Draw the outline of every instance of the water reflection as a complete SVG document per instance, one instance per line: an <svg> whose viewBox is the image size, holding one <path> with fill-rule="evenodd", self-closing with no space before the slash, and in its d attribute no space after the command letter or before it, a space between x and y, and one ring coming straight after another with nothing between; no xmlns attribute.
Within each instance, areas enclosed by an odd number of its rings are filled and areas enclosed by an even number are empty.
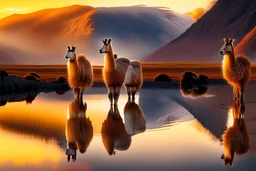
<svg viewBox="0 0 256 171"><path fill-rule="evenodd" d="M233 120L233 124L225 130L222 136L221 142L222 142L224 149L224 153L221 157L224 161L225 166L226 165L233 165L233 164L235 153L239 155L240 155L244 154L248 152L250 146L249 141L249 137L246 123L244 119L244 115L245 107L243 100L240 105L239 101L235 101L231 107L230 110L232 114Z"/></svg>
<svg viewBox="0 0 256 171"><path fill-rule="evenodd" d="M146 129L146 120L143 112L139 105L133 101L128 101L125 106L124 108L124 112L125 128L128 134L131 135L135 135L141 133L143 133Z"/></svg>
<svg viewBox="0 0 256 171"><path fill-rule="evenodd" d="M79 149L80 153L85 153L93 137L93 127L90 118L86 117L87 104L85 101L85 104L81 106L78 101L74 100L76 101L71 102L68 109L68 115L66 125L66 132L67 148L66 150L67 160L70 161L71 156L73 161L75 161L77 156L77 150Z"/></svg>
<svg viewBox="0 0 256 171"><path fill-rule="evenodd" d="M8 103L17 102L21 102L25 101L27 105L28 104L32 104L33 100L34 101L38 94L38 92L34 91L30 92L24 93L18 93L10 94L2 96L0 96L0 106L4 106Z"/></svg>
<svg viewBox="0 0 256 171"><path fill-rule="evenodd" d="M129 148L131 144L131 136L127 133L122 119L120 115L119 110L117 105L114 105L114 107L111 105L106 119L105 120L102 125L102 128L101 133L104 146L109 155L115 155L115 149L124 151L128 149L130 149Z"/></svg>
<svg viewBox="0 0 256 171"><path fill-rule="evenodd" d="M214 94L211 96L203 96L200 98L193 99L191 98L186 98L181 94L179 90L171 89L158 89L157 91L153 89L143 89L140 91L139 104L144 112L146 116L147 122L147 129L156 129L167 126L178 124L178 123L190 121L196 119L201 123L204 128L208 130L218 139L220 138L223 132L226 128L227 117L226 113L226 109L220 107L220 103L224 104L224 108L227 104L227 100L229 96L223 95L220 99L220 97L213 95L226 90L219 86L212 88L209 94Z"/></svg>

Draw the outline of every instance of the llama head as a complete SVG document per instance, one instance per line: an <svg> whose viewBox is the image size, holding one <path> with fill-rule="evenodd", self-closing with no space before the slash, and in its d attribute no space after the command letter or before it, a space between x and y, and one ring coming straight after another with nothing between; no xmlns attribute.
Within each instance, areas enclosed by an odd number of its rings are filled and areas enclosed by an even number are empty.
<svg viewBox="0 0 256 171"><path fill-rule="evenodd" d="M226 55L224 54L229 53L233 52L233 42L236 40L232 38L225 38L223 39L224 43L224 44L219 51L220 56L221 55Z"/></svg>
<svg viewBox="0 0 256 171"><path fill-rule="evenodd" d="M75 51L76 47L74 46L73 45L71 50L70 46L66 47L68 48L67 54L65 56L66 59L74 59L72 58L76 57Z"/></svg>
<svg viewBox="0 0 256 171"><path fill-rule="evenodd" d="M70 147L66 149L66 153L68 162L69 162L71 157L72 157L73 162L77 161L76 160L77 152L76 154L77 147L75 143L68 143L68 147Z"/></svg>
<svg viewBox="0 0 256 171"><path fill-rule="evenodd" d="M226 166L228 165L232 166L233 164L233 160L234 156L231 156L231 158L227 157L223 154L221 155L221 159L225 160L224 161L224 165Z"/></svg>
<svg viewBox="0 0 256 171"><path fill-rule="evenodd" d="M105 39L101 41L103 42L103 46L100 48L99 53L108 53L110 49L110 47L111 39Z"/></svg>

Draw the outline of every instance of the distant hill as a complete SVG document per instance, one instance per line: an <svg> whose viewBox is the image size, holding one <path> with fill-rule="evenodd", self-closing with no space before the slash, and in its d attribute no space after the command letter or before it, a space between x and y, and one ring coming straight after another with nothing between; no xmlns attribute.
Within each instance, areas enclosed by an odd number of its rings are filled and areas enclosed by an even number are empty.
<svg viewBox="0 0 256 171"><path fill-rule="evenodd" d="M235 48L236 53L239 54L247 56L253 60L256 61L256 27L255 25L254 29L251 30L240 42Z"/></svg>
<svg viewBox="0 0 256 171"><path fill-rule="evenodd" d="M222 60L218 53L219 50L223 44L223 37L231 37L236 38L235 45L239 43L244 37L248 33L255 27L256 23L256 0L219 0L209 11L188 29L181 36L165 45L143 59L145 61L181 61L218 62Z"/></svg>
<svg viewBox="0 0 256 171"><path fill-rule="evenodd" d="M64 56L68 45L77 47L77 53L83 53L95 64L103 64L103 55L99 54L98 51L102 44L101 39L108 37L112 37L114 52L121 56L129 57L131 59L139 59L151 53L158 48L181 35L184 31L192 25L194 21L191 17L186 14L179 14L169 10L143 6L122 7L100 8L95 8L88 6L83 6L75 5L66 7L53 9L47 9L28 14L17 14L4 18L0 20L0 44L11 47L15 47L23 50L18 52L12 52L14 58L9 58L5 48L0 48L0 53L1 63L36 64L62 64L66 63ZM8 49L8 53L12 50Z"/></svg>

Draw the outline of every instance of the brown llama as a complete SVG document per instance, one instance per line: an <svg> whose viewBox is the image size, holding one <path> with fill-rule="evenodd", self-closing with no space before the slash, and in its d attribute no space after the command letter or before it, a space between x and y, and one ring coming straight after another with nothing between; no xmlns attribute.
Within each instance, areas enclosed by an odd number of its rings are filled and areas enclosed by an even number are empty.
<svg viewBox="0 0 256 171"><path fill-rule="evenodd" d="M66 150L67 160L70 161L71 156L74 162L76 159L77 153L77 149L79 149L80 153L85 153L93 137L93 128L92 123L90 119L86 117L87 104L86 103L82 106L81 107L80 103L76 100L71 103L70 104L68 110L68 116L66 124L66 129L65 131L68 149Z"/></svg>
<svg viewBox="0 0 256 171"><path fill-rule="evenodd" d="M74 91L75 99L79 101L81 106L83 105L83 93L85 88L89 88L92 86L93 80L93 70L91 64L86 58L83 54L81 54L77 56L76 55L75 51L76 47L73 46L71 50L69 46L68 47L68 51L66 55L66 59L70 59L68 61L67 67L68 71L68 82L70 86L73 90Z"/></svg>
<svg viewBox="0 0 256 171"><path fill-rule="evenodd" d="M240 115L243 115L244 109L244 105L243 101L242 104L237 102L234 102L230 110L232 111L233 117L233 125L230 127L226 129L222 136L222 143L224 147L224 154L220 157L224 160L224 164L227 165L229 164L230 166L233 165L233 162L235 154L241 155L247 153L249 149L250 145L250 142L246 124L244 119L245 118Z"/></svg>
<svg viewBox="0 0 256 171"><path fill-rule="evenodd" d="M105 120L102 125L101 136L102 134L102 140L105 148L109 155L115 155L115 149L118 150L122 150L122 151L126 150L130 147L131 143L131 136L127 134L123 121L120 115L119 110L117 105L111 105L110 108L107 118Z"/></svg>
<svg viewBox="0 0 256 171"><path fill-rule="evenodd" d="M146 130L146 120L143 112L139 105L137 103L128 101L125 106L124 109L124 115L125 127L128 134L132 136L137 134L142 133Z"/></svg>
<svg viewBox="0 0 256 171"><path fill-rule="evenodd" d="M112 106L113 102L113 98L114 100L114 104L117 105L120 94L120 89L124 82L126 72L130 62L128 59L124 58L117 58L117 56L113 54L113 49L111 43L111 39L104 39L103 41L103 45L99 51L101 53L105 53L104 62L103 75L103 79L105 84L108 89L108 97Z"/></svg>
<svg viewBox="0 0 256 171"><path fill-rule="evenodd" d="M135 95L138 90L142 87L143 81L142 69L141 65L139 61L132 61L129 66L126 72L124 83L128 96L129 100L128 98L129 102L132 94L132 101L136 100L135 99Z"/></svg>
<svg viewBox="0 0 256 171"><path fill-rule="evenodd" d="M224 38L224 44L221 49L220 48L219 54L224 56L222 63L222 73L224 78L233 88L233 93L234 101L238 100L240 101L240 103L243 98L244 93L244 89L246 85L250 78L251 72L251 64L249 60L249 59L244 56L235 56L234 52L233 43L235 39L229 38Z"/></svg>

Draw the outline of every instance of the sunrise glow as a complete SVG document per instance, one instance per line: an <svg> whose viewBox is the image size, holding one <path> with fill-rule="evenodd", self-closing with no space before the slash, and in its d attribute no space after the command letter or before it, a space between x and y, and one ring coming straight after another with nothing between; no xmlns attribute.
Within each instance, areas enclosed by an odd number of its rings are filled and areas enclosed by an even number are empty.
<svg viewBox="0 0 256 171"><path fill-rule="evenodd" d="M67 6L76 4L79 5L87 5L95 7L105 7L122 6L145 5L149 6L164 7L170 8L172 10L177 12L184 13L192 11L197 8L208 8L208 5L214 0L178 0L180 1L174 0L143 0L139 1L135 0L124 1L116 0L110 0L106 1L98 0L86 0L88 1L80 0L67 0L63 1L57 0L52 0L46 3L44 0L36 0L38 1L30 0L13 0L9 1L5 1L1 2L0 11L0 18L2 18L12 14L20 14L29 13L43 9L50 8L55 8Z"/></svg>

